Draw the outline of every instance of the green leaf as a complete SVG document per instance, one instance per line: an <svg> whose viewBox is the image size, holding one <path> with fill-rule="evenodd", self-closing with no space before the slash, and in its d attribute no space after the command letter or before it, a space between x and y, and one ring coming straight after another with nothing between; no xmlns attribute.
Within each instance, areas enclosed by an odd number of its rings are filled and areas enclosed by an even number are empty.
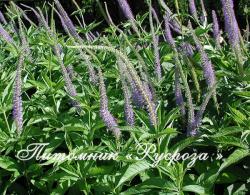
<svg viewBox="0 0 250 195"><path fill-rule="evenodd" d="M204 194L205 192L205 188L201 186L197 185L186 185L188 186L184 186L182 190L184 191L197 193L198 194Z"/></svg>
<svg viewBox="0 0 250 195"><path fill-rule="evenodd" d="M174 152L178 150L179 153L181 151L196 141L198 138L194 137L190 137L188 138L187 138L183 140L180 141L172 147L170 148L170 152Z"/></svg>
<svg viewBox="0 0 250 195"><path fill-rule="evenodd" d="M96 176L105 175L111 174L114 168L113 166L100 166L96 167L92 167L88 170L88 174L92 176Z"/></svg>
<svg viewBox="0 0 250 195"><path fill-rule="evenodd" d="M241 184L237 183L239 184L233 184L227 187L227 190L226 195L243 195L247 194L249 188L247 187L250 187L245 184Z"/></svg>
<svg viewBox="0 0 250 195"><path fill-rule="evenodd" d="M204 177L206 178L205 182L205 185L210 189L211 189L220 173L226 168L233 164L237 163L238 162L244 158L250 155L249 150L245 149L237 149L224 161L217 171L215 170L210 170L213 172L209 173L211 172L206 173L209 175Z"/></svg>
<svg viewBox="0 0 250 195"><path fill-rule="evenodd" d="M139 141L141 141L147 139L151 139L163 137L164 135L177 133L177 131L175 129L171 128L166 128L166 129L158 133L153 134L145 132L139 139Z"/></svg>
<svg viewBox="0 0 250 195"><path fill-rule="evenodd" d="M229 166L238 162L244 158L250 155L250 153L248 149L238 149L232 153L224 162L220 167L218 171L221 172L221 171Z"/></svg>
<svg viewBox="0 0 250 195"><path fill-rule="evenodd" d="M240 133L245 130L241 127L235 126L233 127L227 127L221 130L219 130L219 132L213 135L210 136L212 137L220 137L232 134Z"/></svg>
<svg viewBox="0 0 250 195"><path fill-rule="evenodd" d="M250 91L242 91L238 92L234 92L235 94L241 97L244 97L248 99L250 98Z"/></svg>
<svg viewBox="0 0 250 195"><path fill-rule="evenodd" d="M222 144L224 146L237 146L243 148L247 148L248 146L243 144L240 139L232 136L222 136L220 137L213 137L212 140L217 143Z"/></svg>
<svg viewBox="0 0 250 195"><path fill-rule="evenodd" d="M244 124L244 122L247 118L243 113L236 109L230 106L229 107L229 108L231 112L232 116L235 121L236 122L240 124Z"/></svg>
<svg viewBox="0 0 250 195"><path fill-rule="evenodd" d="M116 187L117 188L123 184L125 182L129 180L138 174L150 168L150 164L148 162L144 161L139 161L131 165L129 165L125 172L121 177Z"/></svg>
<svg viewBox="0 0 250 195"><path fill-rule="evenodd" d="M21 175L21 171L19 170L21 170L18 164L15 160L11 158L6 156L2 156L1 158L0 156L0 168L1 168L8 171L13 172L14 172L14 177L17 177Z"/></svg>

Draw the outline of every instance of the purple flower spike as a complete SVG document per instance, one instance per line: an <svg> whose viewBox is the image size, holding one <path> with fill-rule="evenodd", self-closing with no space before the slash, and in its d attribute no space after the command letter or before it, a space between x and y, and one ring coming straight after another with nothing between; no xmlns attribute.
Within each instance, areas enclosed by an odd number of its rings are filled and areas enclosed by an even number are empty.
<svg viewBox="0 0 250 195"><path fill-rule="evenodd" d="M117 0L119 4L119 5L123 12L126 18L130 20L134 20L134 16L131 10L130 6L127 1L128 0Z"/></svg>
<svg viewBox="0 0 250 195"><path fill-rule="evenodd" d="M228 35L229 40L230 44L234 47L237 45L239 45L239 29L237 21L235 15L234 9L234 5L232 0L221 0L222 5L223 7L223 11L225 23L225 29Z"/></svg>
<svg viewBox="0 0 250 195"><path fill-rule="evenodd" d="M159 52L159 36L154 36L153 39L154 52L155 60L155 70L158 80L160 80L162 76L161 71L160 55Z"/></svg>
<svg viewBox="0 0 250 195"><path fill-rule="evenodd" d="M199 134L196 128L195 128L191 131L190 131L188 135L192 137L195 137Z"/></svg>
<svg viewBox="0 0 250 195"><path fill-rule="evenodd" d="M67 20L68 20L71 22L67 22L66 24L66 21L61 14L58 14L59 17L61 21L62 25L63 28L65 32L69 35L73 36L73 37L76 41L76 42L81 43L83 42L82 38L78 35L76 31L74 26L72 27L73 24L62 7L62 6L57 5L60 7L61 7L61 12L65 14L67 16ZM89 59L87 58L85 53L80 49L79 48L80 55L82 59L84 59L87 65L90 79L90 82L96 85L98 80L96 74L96 73ZM74 43L76 44L78 43Z"/></svg>
<svg viewBox="0 0 250 195"><path fill-rule="evenodd" d="M17 130L19 134L21 133L23 126L23 117L22 102L21 91L22 83L21 74L22 68L24 61L24 56L22 53L21 55L18 62L16 75L14 88L13 103L13 117L15 121L17 126Z"/></svg>
<svg viewBox="0 0 250 195"><path fill-rule="evenodd" d="M129 126L133 126L135 122L134 113L133 108L131 104L131 100L129 99L131 99L128 88L127 86L122 87L124 88L125 106L124 104L125 116L126 121Z"/></svg>
<svg viewBox="0 0 250 195"><path fill-rule="evenodd" d="M202 118L208 104L209 100L210 100L212 95L214 95L215 91L216 91L215 87L217 86L213 85L208 92L205 97L205 98L202 103L199 110L196 115L194 122L193 128L195 129L199 127L201 124Z"/></svg>
<svg viewBox="0 0 250 195"><path fill-rule="evenodd" d="M151 88L152 86L148 83L144 81L143 84L143 85L145 92L151 103L152 108L154 113L152 113L156 116L157 116L156 111L156 106L154 100L154 96L153 89ZM147 113L149 114L149 118L152 125L154 125L154 119L153 121L154 115L153 117L151 112Z"/></svg>
<svg viewBox="0 0 250 195"><path fill-rule="evenodd" d="M6 42L10 43L14 43L13 39L12 38L8 32L1 26L3 25L0 25L0 35Z"/></svg>
<svg viewBox="0 0 250 195"><path fill-rule="evenodd" d="M203 67L204 75L205 78L208 86L211 87L215 82L215 75L212 64L210 60L204 50L199 51L201 52L201 58Z"/></svg>
<svg viewBox="0 0 250 195"><path fill-rule="evenodd" d="M108 100L106 92L106 90L102 73L101 69L99 67L98 71L99 75L99 83L100 97L101 95L100 102L100 115L106 125L113 133L116 138L119 139L121 135L121 132L119 128L116 120L110 112L109 113L108 106Z"/></svg>
<svg viewBox="0 0 250 195"><path fill-rule="evenodd" d="M126 68L124 62L120 59L118 59L118 63L120 75L121 83L122 81L122 86L124 97L124 112L127 125L132 126L134 126L135 121L133 107L131 103L131 93L129 89L128 84L130 81L127 82L126 77ZM129 76L128 80L132 79Z"/></svg>
<svg viewBox="0 0 250 195"><path fill-rule="evenodd" d="M135 120L134 117L134 113L132 105L128 102L125 102L125 117L128 125L130 126L134 126L135 121L133 120Z"/></svg>
<svg viewBox="0 0 250 195"><path fill-rule="evenodd" d="M170 20L169 24L172 30L179 34L182 34L180 25L175 21L177 20Z"/></svg>
<svg viewBox="0 0 250 195"><path fill-rule="evenodd" d="M157 22L159 25L160 23L160 22L157 14L155 9L152 7L151 6L152 12L152 14L154 18Z"/></svg>
<svg viewBox="0 0 250 195"><path fill-rule="evenodd" d="M133 30L137 33L139 33L137 26L136 28L135 20L134 16L131 10L130 6L127 1L128 0L117 0L121 9L122 9L122 11L126 18L131 21L132 26Z"/></svg>
<svg viewBox="0 0 250 195"><path fill-rule="evenodd" d="M2 22L5 26L7 23L7 22L4 16L0 10L0 22Z"/></svg>
<svg viewBox="0 0 250 195"><path fill-rule="evenodd" d="M76 74L74 71L74 69L72 65L70 65L66 67L66 69L69 75L70 79L74 79Z"/></svg>
<svg viewBox="0 0 250 195"><path fill-rule="evenodd" d="M137 87L133 81L131 82L132 92L132 98L133 102L137 107L141 108L143 107L145 102L144 103L144 99Z"/></svg>
<svg viewBox="0 0 250 195"><path fill-rule="evenodd" d="M205 7L204 1L202 0L200 0L202 10L202 14L200 18L202 23L205 23L207 20L207 13Z"/></svg>
<svg viewBox="0 0 250 195"><path fill-rule="evenodd" d="M169 22L170 19L168 14L167 13L164 17L165 29L165 37L167 41L170 45L171 47L175 48L175 43L173 38L172 35L170 27Z"/></svg>
<svg viewBox="0 0 250 195"><path fill-rule="evenodd" d="M181 113L181 114L184 119L185 116L185 106L182 93L180 81L180 77L179 72L177 66L175 69L175 97L177 106L179 106Z"/></svg>
<svg viewBox="0 0 250 195"><path fill-rule="evenodd" d="M153 101L154 97L153 92L150 85L146 82L144 80L143 85L144 85L144 89L146 93L149 98L150 101Z"/></svg>
<svg viewBox="0 0 250 195"><path fill-rule="evenodd" d="M187 127L187 136L189 136L194 137L198 135L198 130L197 132L198 127L195 119L194 119L191 121L190 122Z"/></svg>
<svg viewBox="0 0 250 195"><path fill-rule="evenodd" d="M68 92L70 96L74 97L77 96L77 93L75 88L70 77L66 68L64 64L63 63L60 52L60 46L58 43L55 47L54 45L54 51L58 61L59 61L59 65L60 64L63 76L66 86Z"/></svg>
<svg viewBox="0 0 250 195"><path fill-rule="evenodd" d="M144 80L143 85L143 89L146 95L151 103L152 109L153 109L153 113L151 112L147 113L149 114L149 118L152 125L155 123L153 119L155 118L156 114L156 106L154 100L154 95L153 90L150 85L146 82ZM133 81L131 85L132 87L132 99L135 105L140 108L145 108L146 106L146 101L139 90L137 88L133 83ZM154 115L154 116L151 115L155 114Z"/></svg>
<svg viewBox="0 0 250 195"><path fill-rule="evenodd" d="M117 122L116 120L111 113L107 110L105 110L101 109L100 111L100 115L106 125L113 133L116 138L119 139L121 135L120 129L117 126Z"/></svg>
<svg viewBox="0 0 250 195"><path fill-rule="evenodd" d="M202 45L195 33L193 29L190 20L188 26L189 27L192 33L192 35L196 45L196 47L201 55L201 59L203 71L204 76L206 80L208 86L210 87L214 84L216 79L215 78L215 74L213 68L213 66L205 51L204 50Z"/></svg>
<svg viewBox="0 0 250 195"><path fill-rule="evenodd" d="M192 57L194 54L193 48L192 45L186 42L182 42L184 43L181 43L180 49L179 49L184 55L188 57Z"/></svg>
<svg viewBox="0 0 250 195"><path fill-rule="evenodd" d="M198 16L196 7L195 2L194 0L189 0L189 9L192 16L197 20L198 20Z"/></svg>
<svg viewBox="0 0 250 195"><path fill-rule="evenodd" d="M69 17L67 13L62 6L58 0L55 0L55 3L58 10L64 21L64 25L66 25L69 31L72 36L78 39L81 39L78 34L74 25Z"/></svg>
<svg viewBox="0 0 250 195"><path fill-rule="evenodd" d="M217 47L220 48L220 31L217 17L216 13L213 9L212 11L213 23L213 34L216 44Z"/></svg>

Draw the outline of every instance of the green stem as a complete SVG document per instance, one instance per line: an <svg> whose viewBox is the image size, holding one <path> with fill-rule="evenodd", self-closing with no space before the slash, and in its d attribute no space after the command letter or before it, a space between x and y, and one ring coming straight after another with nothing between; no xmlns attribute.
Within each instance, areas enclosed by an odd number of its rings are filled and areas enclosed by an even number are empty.
<svg viewBox="0 0 250 195"><path fill-rule="evenodd" d="M176 10L178 15L180 15L180 10L178 0L175 0L175 4Z"/></svg>
<svg viewBox="0 0 250 195"><path fill-rule="evenodd" d="M11 133L11 131L7 118L5 111L3 111L4 118L8 129L9 133Z"/></svg>
<svg viewBox="0 0 250 195"><path fill-rule="evenodd" d="M187 103L188 109L188 120L189 126L194 120L194 109L193 105L191 92L188 84L187 79L182 68L181 64L179 60L178 53L176 49L174 49L175 55L176 64L179 70L181 78L183 82L186 96L188 104Z"/></svg>
<svg viewBox="0 0 250 195"><path fill-rule="evenodd" d="M238 64L238 68L240 76L244 76L244 74L243 61L242 56L239 45L237 47L236 45L233 49L237 59Z"/></svg>
<svg viewBox="0 0 250 195"><path fill-rule="evenodd" d="M201 101L200 100L200 97L201 93L200 86L199 84L197 75L194 67L191 61L188 59L188 65L191 70L191 74L194 82L195 87L197 91L197 102Z"/></svg>

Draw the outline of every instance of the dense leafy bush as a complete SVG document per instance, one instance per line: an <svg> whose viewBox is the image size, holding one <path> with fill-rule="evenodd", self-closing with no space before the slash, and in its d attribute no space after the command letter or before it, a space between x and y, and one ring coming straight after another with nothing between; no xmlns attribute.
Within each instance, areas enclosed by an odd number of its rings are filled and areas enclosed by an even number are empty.
<svg viewBox="0 0 250 195"><path fill-rule="evenodd" d="M145 1L149 11L144 15L134 16L125 0L116 0L128 22L115 26L108 7L101 7L109 27L102 32L92 30L100 23L85 24L83 16L79 10L74 15L78 20L80 25L75 26L59 1L55 0L55 5L49 4L51 11L11 3L6 12L0 16L0 154L0 194L167 194L247 194L249 190L249 181L250 169L249 164L250 102L249 31L244 32L239 30L231 0L221 0L222 10L209 11L193 1L186 2L190 12L189 16L180 9L178 14L174 14L164 1L160 0L161 12L156 12L149 1ZM218 13L224 13L225 29L223 33L217 17ZM56 23L60 22L64 31L58 31ZM30 18L26 15L28 11L33 13L36 18ZM211 24L206 17L211 14L213 20ZM63 156L48 156L59 153Z"/></svg>

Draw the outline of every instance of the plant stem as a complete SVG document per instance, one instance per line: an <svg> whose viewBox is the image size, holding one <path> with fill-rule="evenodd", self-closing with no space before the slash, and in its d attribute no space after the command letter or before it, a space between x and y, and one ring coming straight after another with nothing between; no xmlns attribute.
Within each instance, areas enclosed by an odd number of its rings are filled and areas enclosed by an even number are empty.
<svg viewBox="0 0 250 195"><path fill-rule="evenodd" d="M11 133L11 131L7 118L5 111L3 111L4 118L8 129L9 133Z"/></svg>

